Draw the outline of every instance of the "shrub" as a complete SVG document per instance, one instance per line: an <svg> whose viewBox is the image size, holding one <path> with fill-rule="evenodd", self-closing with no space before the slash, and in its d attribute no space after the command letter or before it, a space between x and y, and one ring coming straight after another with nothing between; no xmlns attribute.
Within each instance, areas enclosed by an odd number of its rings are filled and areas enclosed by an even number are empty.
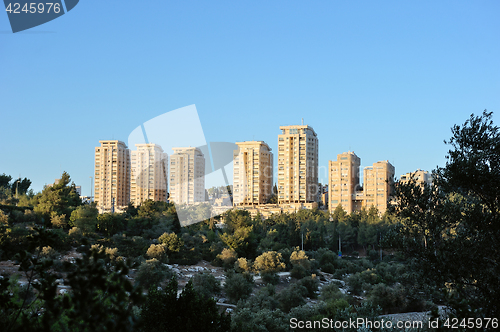
<svg viewBox="0 0 500 332"><path fill-rule="evenodd" d="M321 267L321 270L324 272L332 274L335 272L335 268L333 264L331 263L327 263Z"/></svg>
<svg viewBox="0 0 500 332"><path fill-rule="evenodd" d="M253 277L249 273L245 273L241 274L233 271L229 271L227 275L226 280L224 286L224 290L227 296L231 302L236 303L241 299L245 299L249 297L253 289L254 284Z"/></svg>
<svg viewBox="0 0 500 332"><path fill-rule="evenodd" d="M317 296L316 292L318 291L319 281L315 274L304 278L299 281L298 280L298 284L304 286L307 290L307 296L311 298L316 298Z"/></svg>
<svg viewBox="0 0 500 332"><path fill-rule="evenodd" d="M265 273L261 273L262 281L266 284L270 284L275 285L279 283L280 279L278 275L276 273L272 272L263 272Z"/></svg>
<svg viewBox="0 0 500 332"><path fill-rule="evenodd" d="M305 268L304 267L300 265L297 265L293 267L291 271L291 277L298 279L301 279L306 276L307 272Z"/></svg>
<svg viewBox="0 0 500 332"><path fill-rule="evenodd" d="M264 273L270 272L273 273L278 272L284 269L285 265L282 259L282 255L274 251L268 251L259 256L255 260L254 265L254 269L259 272Z"/></svg>
<svg viewBox="0 0 500 332"><path fill-rule="evenodd" d="M320 295L320 299L326 302L326 301L339 299L344 297L337 284L332 282L322 287Z"/></svg>
<svg viewBox="0 0 500 332"><path fill-rule="evenodd" d="M194 290L201 296L204 296L208 298L220 293L221 289L220 281L219 281L210 273L199 273L194 276L192 280Z"/></svg>
<svg viewBox="0 0 500 332"><path fill-rule="evenodd" d="M257 291L256 294L250 297L245 301L238 301L238 310L245 308L249 309L253 312L258 312L263 309L267 309L272 311L278 308L279 303L275 298L276 293L275 292L275 285L268 284Z"/></svg>
<svg viewBox="0 0 500 332"><path fill-rule="evenodd" d="M75 241L79 242L82 238L84 234L83 234L82 230L77 227L74 227L69 230L68 235L74 239Z"/></svg>
<svg viewBox="0 0 500 332"><path fill-rule="evenodd" d="M280 307L283 311L288 313L292 308L305 304L304 297L307 295L308 291L304 286L296 283L280 292L277 296L278 302L279 300Z"/></svg>
<svg viewBox="0 0 500 332"><path fill-rule="evenodd" d="M153 258L154 259L147 260L141 264L137 272L135 280L141 286L148 289L152 286L158 286L164 279L173 277L173 272L167 267L158 260Z"/></svg>
<svg viewBox="0 0 500 332"><path fill-rule="evenodd" d="M305 252L297 247L292 253L290 256L290 261L293 266L302 266L305 270L309 270L311 268L311 264L308 257Z"/></svg>
<svg viewBox="0 0 500 332"><path fill-rule="evenodd" d="M236 251L232 249L224 248L221 253L222 254L217 255L217 257L222 263L225 269L226 268L230 268L235 265L234 264L237 259L237 255Z"/></svg>
<svg viewBox="0 0 500 332"><path fill-rule="evenodd" d="M62 214L63 215L57 215L57 213L53 212L52 211L51 218L51 223L53 227L58 228L66 228L68 224L66 220L66 215Z"/></svg>
<svg viewBox="0 0 500 332"><path fill-rule="evenodd" d="M235 263L235 270L238 272L247 272L251 271L252 267L252 265L250 261L249 262L246 258L240 257L242 258L238 258L238 259Z"/></svg>
<svg viewBox="0 0 500 332"><path fill-rule="evenodd" d="M385 313L394 312L398 312L405 308L408 304L408 301L404 293L404 289L400 284L394 287L390 287L384 284L380 283L375 285L368 295L367 299L376 306L380 306Z"/></svg>
<svg viewBox="0 0 500 332"><path fill-rule="evenodd" d="M183 248L184 244L184 243L183 239L179 238L176 233L163 233L158 239L158 241L162 244L164 244L166 249L170 252L178 252Z"/></svg>
<svg viewBox="0 0 500 332"><path fill-rule="evenodd" d="M150 259L154 258L158 260L163 263L168 263L168 258L166 250L166 246L163 244L155 245L157 244L151 244L146 253L146 254Z"/></svg>
<svg viewBox="0 0 500 332"><path fill-rule="evenodd" d="M55 259L58 254L58 252L51 247L50 246L46 246L41 249L40 256L44 258L52 260Z"/></svg>

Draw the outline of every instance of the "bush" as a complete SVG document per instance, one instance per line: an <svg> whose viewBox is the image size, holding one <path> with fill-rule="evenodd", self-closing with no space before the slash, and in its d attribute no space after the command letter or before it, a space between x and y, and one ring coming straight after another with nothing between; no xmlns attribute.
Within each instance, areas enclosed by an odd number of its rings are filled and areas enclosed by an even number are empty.
<svg viewBox="0 0 500 332"><path fill-rule="evenodd" d="M236 303L241 299L245 299L249 297L253 289L254 284L253 277L248 273L244 273L242 274L231 271L228 272L224 286L224 290L227 296L231 302Z"/></svg>
<svg viewBox="0 0 500 332"><path fill-rule="evenodd" d="M326 303L325 310L327 313L328 317L333 317L337 316L338 312L350 307L350 306L348 302L345 298L341 298L337 299L332 299L327 301Z"/></svg>
<svg viewBox="0 0 500 332"><path fill-rule="evenodd" d="M293 266L300 266L304 268L305 270L309 270L311 268L311 264L308 257L304 251L303 250L299 250L298 247L294 250L290 256L290 261Z"/></svg>
<svg viewBox="0 0 500 332"><path fill-rule="evenodd" d="M335 272L335 268L333 264L331 263L327 263L321 267L321 270L324 272L332 274Z"/></svg>
<svg viewBox="0 0 500 332"><path fill-rule="evenodd" d="M279 283L280 279L278 275L276 273L272 272L264 272L266 273L261 273L262 281L266 284L270 284L275 285Z"/></svg>
<svg viewBox="0 0 500 332"><path fill-rule="evenodd" d="M280 271L284 269L286 265L283 261L281 254L274 251L269 251L262 254L255 259L254 265L254 269L259 272L264 273L275 273Z"/></svg>
<svg viewBox="0 0 500 332"><path fill-rule="evenodd" d="M297 265L293 267L291 271L291 277L298 279L301 279L307 275L307 271L306 270L303 266Z"/></svg>
<svg viewBox="0 0 500 332"><path fill-rule="evenodd" d="M399 312L403 310L408 305L408 301L404 293L404 289L400 284L394 287L390 287L384 284L380 283L375 285L368 295L367 299L376 306L380 306L385 313L390 313Z"/></svg>
<svg viewBox="0 0 500 332"><path fill-rule="evenodd" d="M172 253L174 252L178 252L183 248L184 244L184 243L183 239L179 238L176 233L163 233L158 239L158 241L162 244L164 244L167 250Z"/></svg>
<svg viewBox="0 0 500 332"><path fill-rule="evenodd" d="M278 308L279 303L275 298L276 293L275 292L275 286L270 284L263 287L256 292L256 294L250 297L245 301L238 301L238 311L242 309L247 308L254 312L258 312L263 309L267 309L272 311Z"/></svg>
<svg viewBox="0 0 500 332"><path fill-rule="evenodd" d="M56 258L58 256L58 252L51 247L50 246L46 246L41 249L40 256L44 258L52 260Z"/></svg>
<svg viewBox="0 0 500 332"><path fill-rule="evenodd" d="M280 306L281 310L287 313L293 308L301 305L305 304L304 296L305 297L309 291L304 286L296 283L280 292L277 296Z"/></svg>
<svg viewBox="0 0 500 332"><path fill-rule="evenodd" d="M58 228L66 228L68 224L66 220L66 215L62 214L63 215L57 215L57 213L53 212L52 211L51 219L51 223L53 227Z"/></svg>
<svg viewBox="0 0 500 332"><path fill-rule="evenodd" d="M304 278L297 282L300 285L304 286L307 290L307 296L311 298L316 298L317 296L316 292L318 291L319 281L315 274Z"/></svg>
<svg viewBox="0 0 500 332"><path fill-rule="evenodd" d="M322 287L320 295L320 299L326 302L330 300L334 300L344 298L344 296L340 290L337 284L332 282Z"/></svg>
<svg viewBox="0 0 500 332"><path fill-rule="evenodd" d="M164 244L154 245L156 244L151 244L146 253L146 254L150 259L154 258L158 260L163 263L168 263L168 258L166 250L166 246Z"/></svg>
<svg viewBox="0 0 500 332"><path fill-rule="evenodd" d="M238 258L238 259L235 263L235 270L238 272L247 272L251 271L252 267L252 266L251 262L247 260L248 259L241 257L243 258Z"/></svg>
<svg viewBox="0 0 500 332"><path fill-rule="evenodd" d="M194 276L192 280L193 288L200 296L204 296L208 298L213 297L221 292L221 286L219 281L210 273L199 273Z"/></svg>
<svg viewBox="0 0 500 332"><path fill-rule="evenodd" d="M233 267L235 262L237 259L237 255L236 251L232 249L224 248L221 253L222 254L217 255L217 259L219 259L222 263L223 267L227 269Z"/></svg>
<svg viewBox="0 0 500 332"><path fill-rule="evenodd" d="M172 271L158 260L153 258L142 263L139 268L137 272L135 280L141 286L148 289L152 286L158 286L161 282L167 278L170 278L174 275Z"/></svg>

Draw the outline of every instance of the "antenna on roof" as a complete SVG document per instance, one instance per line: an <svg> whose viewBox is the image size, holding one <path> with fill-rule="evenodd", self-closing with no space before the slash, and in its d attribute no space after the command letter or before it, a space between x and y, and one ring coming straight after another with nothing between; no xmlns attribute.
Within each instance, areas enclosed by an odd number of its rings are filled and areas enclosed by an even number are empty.
<svg viewBox="0 0 500 332"><path fill-rule="evenodd" d="M304 119L302 117L301 121L301 125L304 125Z"/></svg>

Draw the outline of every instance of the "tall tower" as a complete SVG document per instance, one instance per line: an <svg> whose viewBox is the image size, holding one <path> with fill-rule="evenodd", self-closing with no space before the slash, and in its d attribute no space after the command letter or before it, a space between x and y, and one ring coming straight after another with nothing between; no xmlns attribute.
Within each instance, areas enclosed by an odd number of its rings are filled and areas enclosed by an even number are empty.
<svg viewBox="0 0 500 332"><path fill-rule="evenodd" d="M148 199L156 201L166 201L167 197L168 171L168 156L159 145L153 144L136 144L137 150L131 152L131 173L130 188L131 201L135 206L139 206L142 202Z"/></svg>
<svg viewBox="0 0 500 332"><path fill-rule="evenodd" d="M278 135L278 203L303 203L316 202L318 194L318 138L313 128L307 125L297 125L295 126L281 126L282 134Z"/></svg>
<svg viewBox="0 0 500 332"><path fill-rule="evenodd" d="M192 147L188 147L186 148L173 148L174 152L170 159L170 200L177 204L191 204L205 201L205 158L200 149Z"/></svg>
<svg viewBox="0 0 500 332"><path fill-rule="evenodd" d="M340 203L342 207L347 213L351 213L356 210L355 201L356 192L359 188L359 176L360 158L353 152L346 152L337 155L337 161L329 161L329 209L332 213Z"/></svg>
<svg viewBox="0 0 500 332"><path fill-rule="evenodd" d="M102 140L98 142L102 145L95 148L95 172L94 176L95 180L94 184L95 200L98 209L102 212L113 211L116 209L124 209L128 204L130 200L130 154L128 148L122 141L114 140Z"/></svg>
<svg viewBox="0 0 500 332"><path fill-rule="evenodd" d="M245 142L236 142L239 149L234 151L233 168L233 205L252 205L265 204L272 194L273 178L273 155L269 146L262 141L249 141Z"/></svg>
<svg viewBox="0 0 500 332"><path fill-rule="evenodd" d="M373 166L367 167L364 168L363 190L364 194L363 204L368 210L372 205L378 209L380 213L384 213L387 208L387 204L392 193L392 185L394 180L395 168L387 161L380 161L373 164Z"/></svg>

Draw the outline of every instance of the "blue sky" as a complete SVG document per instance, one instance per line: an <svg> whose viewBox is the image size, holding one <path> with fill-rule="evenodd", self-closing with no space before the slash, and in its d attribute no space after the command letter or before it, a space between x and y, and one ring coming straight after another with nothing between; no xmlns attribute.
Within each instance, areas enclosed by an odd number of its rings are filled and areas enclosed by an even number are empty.
<svg viewBox="0 0 500 332"><path fill-rule="evenodd" d="M94 148L102 138L126 140L133 129L155 116L192 104L196 105L207 141L265 140L276 153L279 125L300 124L301 118L318 133L320 166L324 167L340 153L350 150L356 152L364 166L380 160L389 160L396 168L397 176L419 168L428 170L444 165L448 148L442 141L451 137L450 127L485 109L495 112L494 121L499 124L500 103L500 1L151 1L81 1L72 11L53 21L26 31L12 34L6 13L0 13L0 173L31 178L35 192L67 170L84 195L90 194L90 178L93 174Z"/></svg>

